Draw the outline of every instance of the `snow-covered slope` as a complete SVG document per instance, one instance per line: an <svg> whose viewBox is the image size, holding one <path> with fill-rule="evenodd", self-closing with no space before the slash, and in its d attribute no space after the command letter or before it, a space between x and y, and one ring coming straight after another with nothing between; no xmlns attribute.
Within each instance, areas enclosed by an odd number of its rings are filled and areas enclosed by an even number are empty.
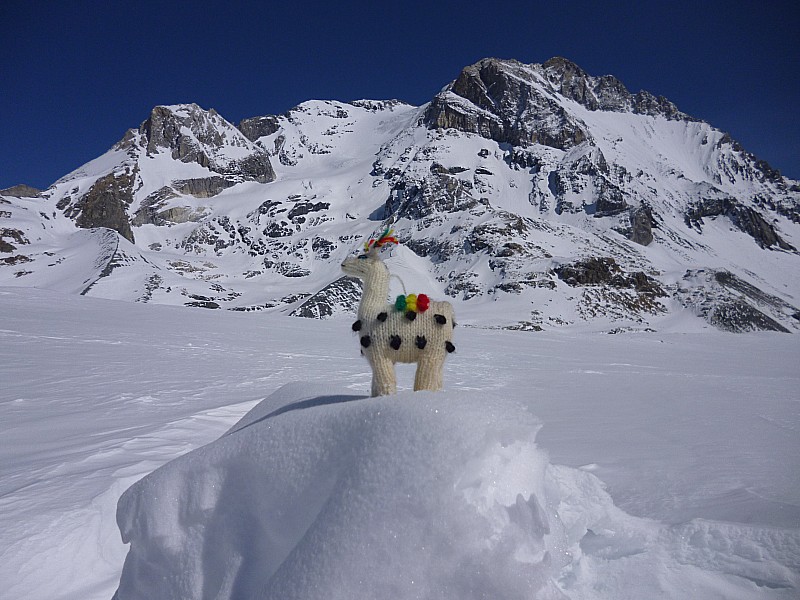
<svg viewBox="0 0 800 600"><path fill-rule="evenodd" d="M390 223L415 260L398 257L404 265L414 265L410 279L435 278L431 289L455 300L463 323L529 329L545 329L589 322L605 330L661 328L685 311L727 330L769 329L792 332L798 330L800 219L800 187L751 155L724 133L679 111L671 102L644 92L633 94L612 76L593 77L563 58L529 66L510 60L486 59L467 68L426 106L415 107L396 101L308 101L282 115L249 118L234 127L215 112L188 105L158 107L109 152L58 181L36 199L2 197L3 253L0 283L63 289L65 270L49 267L75 246L74 228L111 228L134 245L121 244L125 256L76 261L72 289L105 298L241 310L265 310L321 317L352 309L358 289L340 278L338 264L366 238ZM114 264L114 268L96 270L88 264ZM87 270L97 275L86 291Z"/></svg>
<svg viewBox="0 0 800 600"><path fill-rule="evenodd" d="M541 425L524 398L509 398L508 390L443 394L406 392L396 397L370 398L349 394L331 394L327 386L294 385L280 390L258 405L219 440L164 466L129 489L120 500L118 520L124 540L131 544L116 599L232 598L333 599L372 598L525 599L612 598L748 598L761 586L772 590L762 597L790 598L800 585L795 566L800 557L799 531L751 527L697 519L672 526L628 515L616 507L601 481L586 470L553 465L534 439Z"/></svg>
<svg viewBox="0 0 800 600"><path fill-rule="evenodd" d="M766 332L734 336L728 333L607 335L561 330L532 334L458 327L457 352L447 360L444 393L412 393L413 372L400 368L398 396L369 399L369 371L344 315L324 321L273 314L207 311L115 301L15 286L0 292L0 597L18 600L109 600L119 585L119 598L475 598L650 599L796 599L800 586L800 444L797 402L799 337Z"/></svg>

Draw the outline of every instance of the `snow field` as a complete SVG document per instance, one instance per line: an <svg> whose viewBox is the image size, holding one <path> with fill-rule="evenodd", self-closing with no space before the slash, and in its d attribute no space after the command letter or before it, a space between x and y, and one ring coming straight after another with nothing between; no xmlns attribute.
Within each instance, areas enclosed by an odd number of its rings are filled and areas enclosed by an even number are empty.
<svg viewBox="0 0 800 600"><path fill-rule="evenodd" d="M412 369L399 368L400 393L393 398L368 399L369 373L345 317L324 321L118 302L32 289L2 287L0 294L0 573L0 599L109 599L114 593L129 549L119 600L136 591L146 598L155 568L168 578L162 597L191 597L190 589L225 598L250 590L270 591L263 597L469 597L607 599L632 598L795 598L798 592L800 515L797 337L783 334L649 333L606 335L575 329L538 333L456 328L456 353L448 358L442 394L411 393ZM116 503L131 484L120 505L119 520L130 546L123 545L115 521Z"/></svg>
<svg viewBox="0 0 800 600"><path fill-rule="evenodd" d="M171 462L131 487L119 501L118 521L124 540L131 543L117 599L136 598L508 598L790 598L797 590L800 561L800 533L698 520L672 526L628 515L616 507L600 480L584 470L553 465L534 440L541 423L523 405L499 392L404 393L375 399L356 395L331 395L329 386L290 383L259 404L222 438Z"/></svg>

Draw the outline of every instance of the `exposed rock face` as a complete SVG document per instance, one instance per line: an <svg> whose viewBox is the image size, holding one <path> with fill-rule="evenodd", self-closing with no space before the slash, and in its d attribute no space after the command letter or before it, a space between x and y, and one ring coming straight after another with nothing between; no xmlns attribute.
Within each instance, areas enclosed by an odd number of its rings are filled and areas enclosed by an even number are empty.
<svg viewBox="0 0 800 600"><path fill-rule="evenodd" d="M633 288L639 293L656 297L666 297L667 295L655 279L642 272L625 273L612 257L593 257L573 264L560 266L554 269L558 277L569 285L575 287L591 285L610 285L617 288Z"/></svg>
<svg viewBox="0 0 800 600"><path fill-rule="evenodd" d="M210 177L197 179L179 180L173 182L171 187L181 194L188 195L198 198L210 198L217 195L222 191L235 185L235 182L221 177Z"/></svg>
<svg viewBox="0 0 800 600"><path fill-rule="evenodd" d="M143 138L147 155L153 155L164 149L169 150L173 158L186 162L194 162L236 182L249 180L264 183L275 180L275 175L266 152L251 143L242 133L221 117L213 109L205 111L195 104L172 107L158 106L153 109L150 116L138 129ZM230 153L227 148L239 148L241 152Z"/></svg>
<svg viewBox="0 0 800 600"><path fill-rule="evenodd" d="M169 220L161 212L167 201L178 196L174 189L169 186L164 186L141 201L139 207L133 216L131 222L133 226L140 226L145 224L162 225L166 224Z"/></svg>
<svg viewBox="0 0 800 600"><path fill-rule="evenodd" d="M15 251L19 245L26 245L30 243L22 230L11 228L0 228L0 253L9 253Z"/></svg>
<svg viewBox="0 0 800 600"><path fill-rule="evenodd" d="M688 307L692 309L717 328L733 332L742 332L762 330L784 332L790 331L777 320L789 317L798 319L798 308L773 295L767 293L750 283L726 270L702 269L694 269L686 271L676 296Z"/></svg>
<svg viewBox="0 0 800 600"><path fill-rule="evenodd" d="M725 197L721 198L712 198L700 200L688 209L685 216L686 224L701 229L704 217L727 216L735 226L752 237L763 248L769 248L776 245L783 250L794 251L794 247L782 239L771 224L766 221L762 215L751 207L744 206L734 198Z"/></svg>
<svg viewBox="0 0 800 600"><path fill-rule="evenodd" d="M430 127L451 128L470 133L475 133L498 142L521 146L537 143L561 149L572 147L588 139L589 135L585 125L568 114L559 104L535 87L524 83L530 77L526 72L520 77L514 75L524 66L514 61L500 61L496 59L486 59L463 70L455 82L435 97L424 116L424 122Z"/></svg>
<svg viewBox="0 0 800 600"><path fill-rule="evenodd" d="M573 100L594 111L598 110L620 112L631 112L653 116L662 116L669 119L696 120L677 109L675 105L663 97L657 97L646 91L642 91L632 95L620 80L610 75L595 77L591 76L574 63L562 57L554 57L541 65L541 70L549 82L564 96Z"/></svg>
<svg viewBox="0 0 800 600"><path fill-rule="evenodd" d="M733 299L730 301L716 306L705 315L709 323L721 329L735 333L751 331L777 331L789 334L789 330L742 299Z"/></svg>
<svg viewBox="0 0 800 600"><path fill-rule="evenodd" d="M541 65L526 65L513 61L489 58L465 68L456 80L434 99L423 119L429 127L450 128L481 135L501 143L523 146L537 143L560 149L568 149L590 139L591 135L585 123L571 115L553 96L542 89L541 82L547 82L552 91L581 104L590 110L611 111L663 116L670 119L693 120L663 97L657 97L645 91L632 95L619 80L612 76L592 77L571 61L557 56Z"/></svg>
<svg viewBox="0 0 800 600"><path fill-rule="evenodd" d="M435 172L420 180L400 179L393 187L384 207L382 219L391 216L398 218L402 217L415 220L430 216L436 213L454 213L475 208L481 203L472 195L472 186L460 179L445 173Z"/></svg>
<svg viewBox="0 0 800 600"><path fill-rule="evenodd" d="M555 57L542 64L544 74L548 81L564 96L578 102L591 110L606 110L619 111L628 108L629 92L621 81L612 76L606 76L595 78L590 76L576 64L562 57Z"/></svg>
<svg viewBox="0 0 800 600"><path fill-rule="evenodd" d="M358 279L349 277L340 277L307 299L297 308L292 311L289 315L310 318L319 318L323 319L331 316L341 307L346 307L347 312L355 313L361 297L362 289L361 283Z"/></svg>
<svg viewBox="0 0 800 600"><path fill-rule="evenodd" d="M277 117L273 116L262 116L260 117L255 117L242 120L238 125L238 129L251 141L255 141L262 137L270 135L278 131L280 127Z"/></svg>
<svg viewBox="0 0 800 600"><path fill-rule="evenodd" d="M75 216L76 226L84 228L92 228L103 227L114 230L133 243L134 237L126 210L132 201L134 174L126 173L118 176L113 173L97 180L87 193L76 202L58 207L64 209L67 216Z"/></svg>
<svg viewBox="0 0 800 600"><path fill-rule="evenodd" d="M664 313L667 309L658 299L669 296L657 281L643 272L626 273L611 257L592 257L575 263L558 267L554 269L558 277L569 285L582 290L580 301L577 307L578 313L587 319L599 316L609 316L613 318L626 312L639 315Z"/></svg>
<svg viewBox="0 0 800 600"><path fill-rule="evenodd" d="M267 183L276 179L267 152L254 144L213 110L205 111L195 104L155 107L146 121L136 130L129 130L112 150L124 153L124 161L111 172L97 177L86 194L79 193L80 186L72 187L60 197L56 206L81 227L109 227L130 240L134 240L131 224L138 226L146 224L160 225L190 221L203 215L203 211L186 206L166 206L167 202L181 195L196 198L210 198L239 183L247 181ZM176 178L169 184L149 193L143 199L140 162L166 151L172 158L183 163L195 163L217 174L208 177ZM139 206L129 220L127 210L135 203ZM80 170L73 175L76 179L84 175ZM70 180L64 180L64 188Z"/></svg>
<svg viewBox="0 0 800 600"><path fill-rule="evenodd" d="M21 198L38 196L42 191L38 189L24 184L20 184L1 190L0 191L0 195L12 196Z"/></svg>
<svg viewBox="0 0 800 600"><path fill-rule="evenodd" d="M631 227L630 232L629 239L634 242L643 246L649 245L653 240L652 225L653 227L653 218L651 209L646 206L640 206L631 210L630 215L630 223Z"/></svg>

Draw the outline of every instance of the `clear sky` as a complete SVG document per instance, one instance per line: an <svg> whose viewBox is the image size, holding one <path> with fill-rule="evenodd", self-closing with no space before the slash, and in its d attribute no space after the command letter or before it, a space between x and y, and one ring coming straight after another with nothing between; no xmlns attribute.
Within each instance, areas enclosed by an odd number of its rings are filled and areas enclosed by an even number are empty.
<svg viewBox="0 0 800 600"><path fill-rule="evenodd" d="M281 113L307 99L399 99L418 105L427 102L464 67L490 55L538 64L554 56L565 56L593 75L615 74L632 92L644 89L672 100L680 109L732 134L749 151L790 177L800 178L800 4L797 0L717 1L517 1L338 1L177 2L141 0L67 1L4 0L0 5L3 35L0 49L0 189L22 182L41 188L109 149L129 128L138 127L155 105L195 102L235 123L245 117Z"/></svg>

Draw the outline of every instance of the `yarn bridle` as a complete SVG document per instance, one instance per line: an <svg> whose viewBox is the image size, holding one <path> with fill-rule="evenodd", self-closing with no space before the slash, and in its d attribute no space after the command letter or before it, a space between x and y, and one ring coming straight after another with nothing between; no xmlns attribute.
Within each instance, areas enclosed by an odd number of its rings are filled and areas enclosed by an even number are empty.
<svg viewBox="0 0 800 600"><path fill-rule="evenodd" d="M393 244L398 246L399 240L393 235L394 233L391 228L387 227L378 239L372 238L367 242L365 242L364 247L365 254L368 254L376 252L383 247Z"/></svg>

